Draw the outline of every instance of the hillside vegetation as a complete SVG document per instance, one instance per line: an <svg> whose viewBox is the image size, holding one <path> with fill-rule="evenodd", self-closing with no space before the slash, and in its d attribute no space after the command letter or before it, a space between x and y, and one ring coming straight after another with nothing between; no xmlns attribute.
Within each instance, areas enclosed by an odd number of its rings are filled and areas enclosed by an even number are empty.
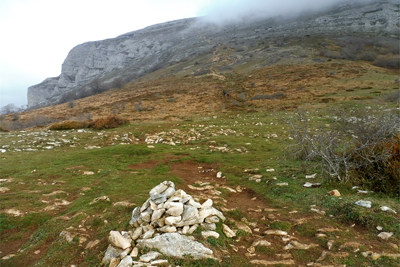
<svg viewBox="0 0 400 267"><path fill-rule="evenodd" d="M397 70L377 65L358 57L349 60L326 55L340 47L328 42L323 52L302 48L300 43L291 42L289 47L268 47L279 54L290 50L289 56L254 57L240 51L240 63L228 68L232 53L238 53L222 46L212 55L206 55L159 69L123 86L80 99L72 99L63 104L2 116L0 137L1 159L0 200L1 266L100 266L108 245L108 237L111 230L133 230L129 223L133 208L144 204L152 188L164 181L173 181L176 187L195 197L201 204L210 197L227 218L225 224L237 231L236 237L228 238L222 232L222 222L215 224L221 237L203 239L197 231L194 237L213 250L216 260L203 260L168 258L170 266L361 266L398 266L400 233L399 171L399 87ZM252 246L259 239L266 239L271 246ZM270 235L268 230L286 231L286 236ZM354 204L360 200L372 202L370 208ZM383 232L394 234L386 239L377 236ZM246 225L251 231L239 230L239 223ZM149 251L139 249L139 256ZM217 172L222 172L222 178L217 178ZM387 58L397 55L387 53ZM298 244L304 247L289 247Z"/></svg>

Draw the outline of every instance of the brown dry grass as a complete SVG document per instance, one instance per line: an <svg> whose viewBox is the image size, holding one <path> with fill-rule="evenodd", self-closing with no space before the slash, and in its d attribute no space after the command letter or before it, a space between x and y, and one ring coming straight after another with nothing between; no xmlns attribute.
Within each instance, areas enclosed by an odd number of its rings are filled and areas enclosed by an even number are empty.
<svg viewBox="0 0 400 267"><path fill-rule="evenodd" d="M208 114L216 114L230 109L237 110L267 109L272 110L279 108L294 108L306 104L312 103L316 104L321 103L369 99L373 92L383 92L397 88L394 82L396 71L376 67L368 63L336 60L335 61L308 65L278 65L245 72L240 71L224 74L214 72L208 75L179 77L171 75L166 77L149 79L145 77L127 85L121 89L114 89L100 94L77 100L74 107L70 108L67 103L21 113L18 121L25 122L36 116L49 116L53 119L61 121L71 119L78 120L84 114L96 119L114 114L132 121L167 120L185 120L196 116ZM266 94L270 95L282 92L287 97L280 99L249 100L253 96ZM223 91L229 93L230 97L224 97ZM8 121L12 118L6 116Z"/></svg>

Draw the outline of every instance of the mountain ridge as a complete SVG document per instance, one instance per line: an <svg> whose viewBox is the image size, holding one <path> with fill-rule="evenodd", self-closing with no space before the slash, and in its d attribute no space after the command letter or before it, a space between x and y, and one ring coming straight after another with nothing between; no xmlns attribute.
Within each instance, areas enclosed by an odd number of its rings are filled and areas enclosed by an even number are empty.
<svg viewBox="0 0 400 267"><path fill-rule="evenodd" d="M398 38L399 26L398 20L399 4L392 0L382 0L365 3L345 4L332 7L327 10L303 14L293 18L270 18L242 21L235 24L216 25L205 21L201 18L191 18L172 21L149 26L143 29L126 33L113 38L97 41L88 42L75 46L69 53L62 65L61 75L52 78L48 78L41 83L28 88L28 108L33 109L60 103L68 92L73 92L79 98L83 97L82 93L84 88L93 87L93 81L98 80L110 87L117 78L122 78L127 82L162 68L184 61L191 60L201 55L215 52L220 46L225 46L235 51L254 55L262 42L270 42L278 39L313 36L381 36L392 39ZM207 62L203 69L214 66L212 62ZM225 64L228 69L237 63ZM263 56L258 54L258 58Z"/></svg>

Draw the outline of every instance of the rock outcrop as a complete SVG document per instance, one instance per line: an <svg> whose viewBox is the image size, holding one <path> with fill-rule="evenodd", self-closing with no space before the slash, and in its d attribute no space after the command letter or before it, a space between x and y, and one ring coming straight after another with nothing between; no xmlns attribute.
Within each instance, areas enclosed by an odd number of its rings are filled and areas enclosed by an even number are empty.
<svg viewBox="0 0 400 267"><path fill-rule="evenodd" d="M59 102L64 94L73 91L79 91L84 86L96 79L101 79L102 83L107 84L120 77L131 80L174 63L192 59L200 55L213 52L218 47L228 45L234 49L241 49L258 43L264 40L270 40L287 36L331 35L335 36L356 35L380 35L398 39L399 31L399 3L395 0L377 0L373 1L359 2L339 5L323 11L305 14L295 18L285 19L259 19L255 21L248 20L233 24L221 26L207 24L200 18L191 18L168 22L151 26L110 39L84 43L73 48L69 53L63 64L60 76L47 79L41 83L28 88L28 108L37 108L54 104Z"/></svg>

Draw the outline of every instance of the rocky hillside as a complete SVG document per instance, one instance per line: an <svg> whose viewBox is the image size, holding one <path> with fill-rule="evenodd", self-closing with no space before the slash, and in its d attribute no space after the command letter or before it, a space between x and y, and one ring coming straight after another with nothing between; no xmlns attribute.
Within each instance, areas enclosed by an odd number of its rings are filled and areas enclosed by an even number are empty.
<svg viewBox="0 0 400 267"><path fill-rule="evenodd" d="M174 21L155 25L110 39L80 44L72 49L62 65L62 73L57 77L49 78L39 84L28 88L28 108L33 109L51 105L62 102L66 93L74 92L78 97L84 97L82 90L94 81L100 82L112 88L112 84L118 79L122 79L127 82L152 72L187 61L196 60L190 69L192 74L203 72L226 72L236 66L256 59L260 61L253 68L261 67L279 62L282 57L286 59L299 58L303 52L297 50L284 51L277 49L269 49L270 43L277 47L281 47L295 40L299 44L305 43L305 38L317 38L355 36L385 38L385 42L398 40L399 28L399 3L394 0L379 0L366 3L356 3L340 5L318 12L303 14L295 18L269 18L252 21L248 20L224 26L206 23L202 18L193 18ZM214 55L222 50L226 51L229 59L222 61L215 57L212 58L208 55ZM186 70L178 67L174 69L174 73ZM312 39L315 43L319 44L318 39Z"/></svg>

